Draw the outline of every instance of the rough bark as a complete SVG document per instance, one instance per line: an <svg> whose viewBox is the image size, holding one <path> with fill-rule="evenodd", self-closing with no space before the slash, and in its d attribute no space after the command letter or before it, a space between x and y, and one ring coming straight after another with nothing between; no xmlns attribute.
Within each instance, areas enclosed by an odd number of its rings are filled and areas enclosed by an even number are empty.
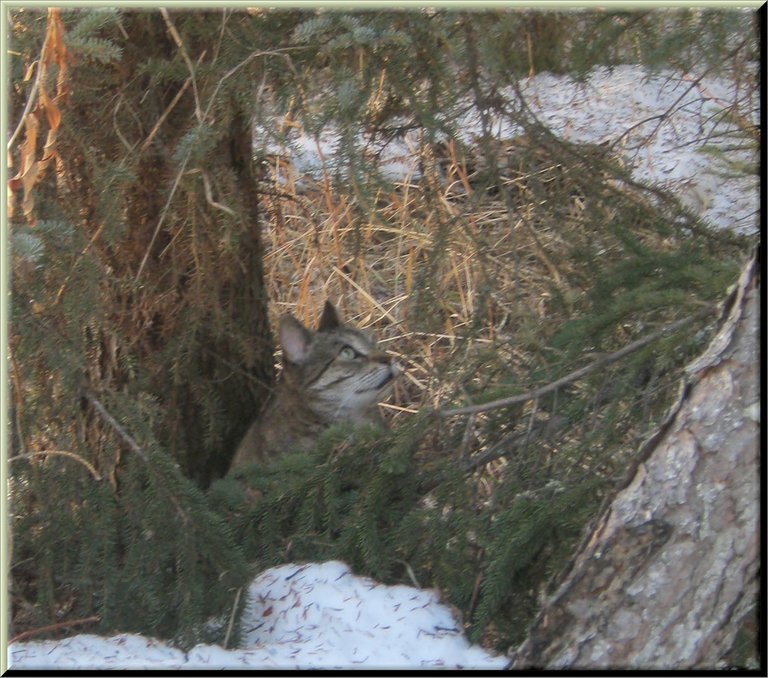
<svg viewBox="0 0 768 678"><path fill-rule="evenodd" d="M114 335L124 337L132 359L142 366L148 383L143 387L162 405L162 419L156 426L157 439L179 463L184 473L202 487L224 474L240 438L269 393L273 375L273 353L262 267L263 249L259 226L259 175L252 159L250 111L231 94L226 114L212 114L205 119L218 143L214 151L188 168L181 150L198 124L194 91L177 76L155 79L156 71L168 68L180 49L160 11L126 12L121 18L123 56L115 65L101 67L98 76L87 59L72 70L72 99L65 111L57 150L67 163L68 194L59 196L57 208L64 205L66 219L79 226L101 262L104 312L103 345L97 368L88 365L88 386L95 391L136 388L122 359L129 351L112 348ZM223 15L218 11L170 14L195 62L218 51ZM214 96L228 67L213 59L193 77L206 106L218 99ZM106 194L101 174L118 159L124 159L127 174ZM234 213L228 223L204 190L203 173L210 178L216 198ZM123 235L99 236L106 227L122 224ZM118 104L103 105L93 91L113 95ZM217 412L220 428L211 435L211 412ZM96 444L102 434L99 424L89 434ZM227 238L236 238L237 248L221 246ZM106 448L104 465L112 463L113 451ZM121 129L130 141L120 139L113 129ZM243 72L243 87L249 88Z"/></svg>
<svg viewBox="0 0 768 678"><path fill-rule="evenodd" d="M759 532L759 491L758 458L760 418L757 341L758 302L760 290L757 258L753 255L726 302L721 325L707 350L687 368L679 399L656 434L643 445L642 458L630 480L597 521L560 586L544 606L525 641L514 654L510 667L679 669L686 668L718 668L746 615L754 614L758 592Z"/></svg>

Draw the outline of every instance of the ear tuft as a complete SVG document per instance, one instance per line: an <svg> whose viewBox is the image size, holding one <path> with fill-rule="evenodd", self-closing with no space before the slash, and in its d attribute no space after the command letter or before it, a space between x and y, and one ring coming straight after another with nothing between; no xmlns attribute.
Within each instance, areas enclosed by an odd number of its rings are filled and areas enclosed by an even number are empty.
<svg viewBox="0 0 768 678"><path fill-rule="evenodd" d="M332 303L327 299L318 325L318 331L326 331L334 329L342 325L343 323L343 319L338 311Z"/></svg>
<svg viewBox="0 0 768 678"><path fill-rule="evenodd" d="M291 314L287 314L281 317L279 331L280 337L280 341L283 351L284 358L292 363L299 364L303 362L306 358L308 353L311 336L310 331L306 328L295 318Z"/></svg>

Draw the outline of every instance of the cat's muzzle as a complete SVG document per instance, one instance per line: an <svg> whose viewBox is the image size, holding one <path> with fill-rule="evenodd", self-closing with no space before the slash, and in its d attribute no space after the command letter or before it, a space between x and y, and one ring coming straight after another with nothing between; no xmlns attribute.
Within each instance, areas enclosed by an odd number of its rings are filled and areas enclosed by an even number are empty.
<svg viewBox="0 0 768 678"><path fill-rule="evenodd" d="M356 390L357 393L362 393L368 391L382 391L387 387L401 374L403 370L397 362L394 361L385 367L387 368L381 370L381 375L371 375L377 377L376 381L372 384L368 385L363 388Z"/></svg>

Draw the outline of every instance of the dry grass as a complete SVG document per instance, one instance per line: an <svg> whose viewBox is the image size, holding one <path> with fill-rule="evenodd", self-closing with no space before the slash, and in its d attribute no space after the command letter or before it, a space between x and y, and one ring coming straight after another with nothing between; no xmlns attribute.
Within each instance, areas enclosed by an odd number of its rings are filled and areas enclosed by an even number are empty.
<svg viewBox="0 0 768 678"><path fill-rule="evenodd" d="M325 298L338 302L346 318L360 327L371 328L382 346L407 368L391 402L383 406L394 420L410 416L423 406L440 407L452 390L438 378L439 364L485 345L502 346L512 365L530 362L526 350L511 339L527 333L527 343L536 343L536 334L549 320L548 304L553 283L568 297L574 294L562 275L563 230L538 223L534 201L521 204L512 215L499 197L475 200L467 166L450 150L442 190L431 193L425 182L402 182L388 193L378 192L370 201L379 207L368 214L354 197L334 190L328 180L316 181L296 175L283 159L272 165L272 184L264 204L265 276L273 328L280 313L291 312L306 324L316 324ZM432 264L434 247L444 248L429 278L423 274ZM425 315L419 301L426 297L431 301ZM507 182L523 187L525 176Z"/></svg>
<svg viewBox="0 0 768 678"><path fill-rule="evenodd" d="M372 330L381 345L407 369L390 400L381 407L395 428L424 408L439 408L472 401L472 394L486 394L501 384L523 392L532 387L531 374L563 359L546 345L549 337L577 312L595 273L572 255L579 248L599 251L606 266L621 256L621 245L602 225L614 218L607 197L617 187L594 173L594 153L605 157L601 149L585 148L582 161L560 162L555 151L520 138L502 145L503 190L477 190L479 159L448 145L427 159L422 179L409 179L364 198L349 187L333 187L329 177L316 180L298 176L283 158L273 161L271 179L263 185L265 268L272 328L281 313L290 312L307 324L316 324L326 297L338 303L348 321ZM607 369L586 382L577 382L545 413L535 400L499 416L480 414L450 421L450 441L428 440L429 445L459 459L483 452L510 434L528 434L550 422L569 397L582 400L592 412L574 427L524 446L526 463L541 470L562 462L564 453L573 472L611 474L632 456L639 440L675 391L676 375L657 380L635 399L619 404L620 434L607 443L598 435L611 402L609 392L616 373ZM508 460L500 457L477 470L479 497L489 497ZM646 244L661 251L675 246L650 229L638 235ZM634 337L619 326L615 339L616 349ZM485 351L494 353L492 371L477 357ZM622 186L628 200L644 200L639 193Z"/></svg>
<svg viewBox="0 0 768 678"><path fill-rule="evenodd" d="M514 157L504 178L504 192L475 192L472 163L448 146L443 157L433 163L443 169L419 181L404 181L367 199L377 209L365 210L354 196L331 187L331 181L297 176L283 159L274 162L264 201L265 280L270 301L270 326L275 327L279 314L290 312L307 324L316 324L325 298L338 302L346 318L361 327L371 329L382 347L406 368L391 399L381 407L395 428L422 409L449 406L470 387L477 394L495 385L500 373L472 372L478 353L491 348L507 383L518 381L524 392L531 366L541 364L544 340L564 320L562 310L552 310L553 294L571 305L581 293L577 281L589 273L576 270L567 251L586 235L584 201L568 170L538 154L534 162ZM526 431L543 418L535 403L529 403L514 413L521 418L506 424L495 421L493 435L488 439L485 413L453 421L450 426L462 427L444 452L461 459L484 450L514 429ZM507 461L501 458L484 465L477 474L478 500L489 499ZM545 441L538 442L537 464L553 464L554 449ZM518 141L510 146L512 154L530 151ZM512 209L501 195L514 195ZM590 465L591 459L581 459L579 465ZM549 192L552 201L541 200Z"/></svg>

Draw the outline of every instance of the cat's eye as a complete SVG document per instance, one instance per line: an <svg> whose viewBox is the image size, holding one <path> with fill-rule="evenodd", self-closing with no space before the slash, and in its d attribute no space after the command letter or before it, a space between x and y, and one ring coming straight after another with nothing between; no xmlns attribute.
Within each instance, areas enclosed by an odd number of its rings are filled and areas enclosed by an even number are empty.
<svg viewBox="0 0 768 678"><path fill-rule="evenodd" d="M359 355L357 351L349 346L344 346L338 354L340 358L347 360L351 360L355 358Z"/></svg>

